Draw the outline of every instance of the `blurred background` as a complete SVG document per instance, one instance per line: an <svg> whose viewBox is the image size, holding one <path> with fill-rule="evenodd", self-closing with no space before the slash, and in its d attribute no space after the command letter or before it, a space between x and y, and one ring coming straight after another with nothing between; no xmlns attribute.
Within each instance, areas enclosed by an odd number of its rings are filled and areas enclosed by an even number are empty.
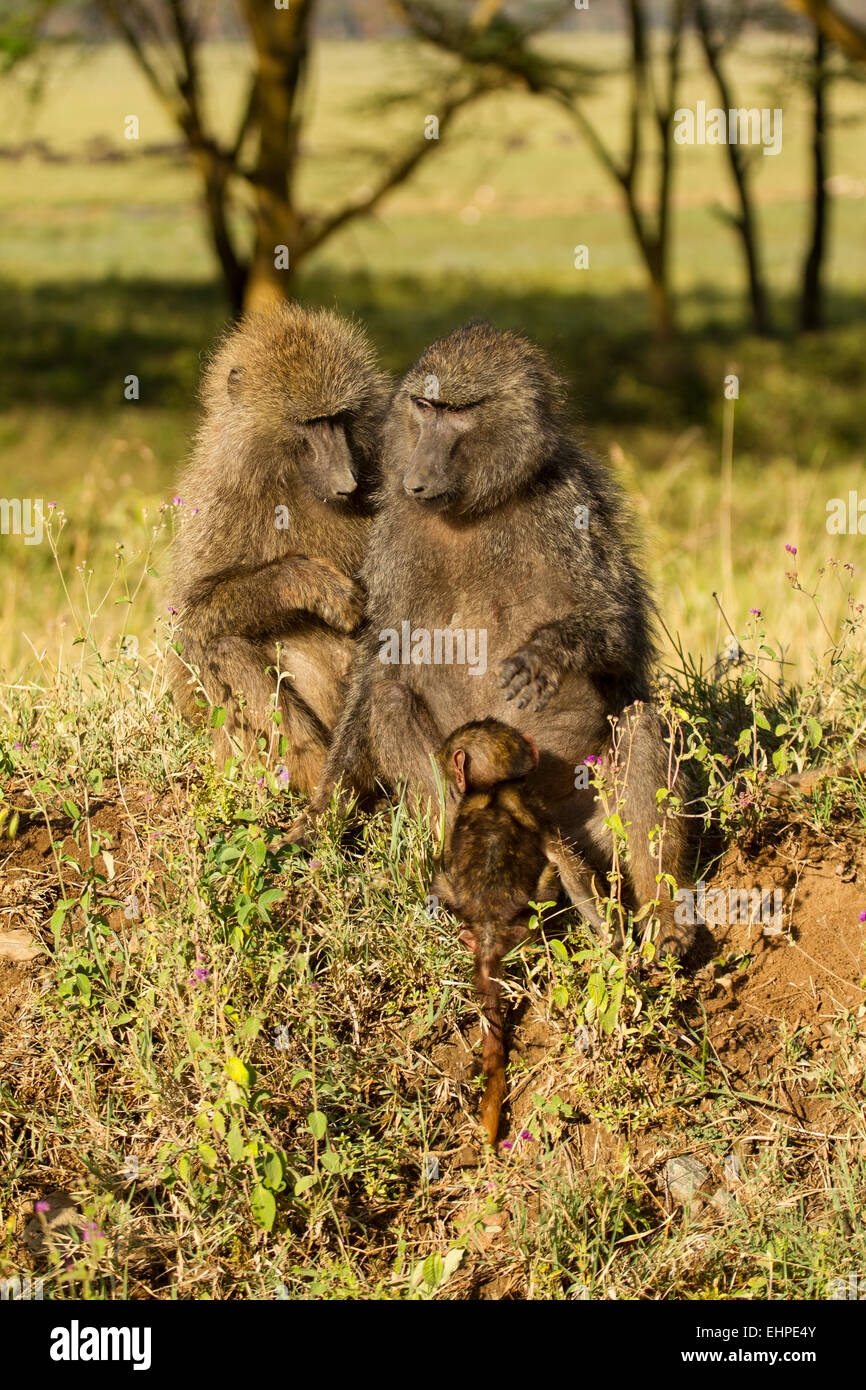
<svg viewBox="0 0 866 1390"><path fill-rule="evenodd" d="M109 657L130 635L144 653L162 638L164 555L181 502L173 501L194 428L201 361L233 314L282 294L363 318L390 372L400 373L433 337L479 315L540 340L569 381L579 427L628 488L674 662L676 645L709 664L752 619L764 624L789 673L808 671L859 596L866 529L863 288L866 281L866 5L859 2L712 3L708 0L589 0L589 4L355 0L110 0L0 5L1 430L4 496L43 499L52 529L42 546L0 535L0 669L13 681L66 656L87 627ZM678 109L781 109L782 150L764 155L761 146L678 143ZM828 503L860 489L863 534L828 534Z"/></svg>

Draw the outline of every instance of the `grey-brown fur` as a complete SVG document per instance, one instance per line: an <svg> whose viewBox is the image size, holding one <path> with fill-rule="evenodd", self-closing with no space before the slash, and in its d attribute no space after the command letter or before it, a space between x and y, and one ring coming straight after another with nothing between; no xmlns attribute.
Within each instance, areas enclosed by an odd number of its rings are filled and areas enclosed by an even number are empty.
<svg viewBox="0 0 866 1390"><path fill-rule="evenodd" d="M481 1118L490 1144L495 1142L505 1085L505 1052L500 967L504 955L528 935L531 903L555 901L562 887L597 931L602 926L584 864L552 828L538 799L526 788L526 778L537 766L539 753L532 742L510 726L493 719L472 722L453 732L439 750L436 760L445 785L445 845L441 865L432 882L431 893L450 908L462 923L461 939L475 956L474 982L484 1021L482 1060L487 1083L481 1105Z"/></svg>
<svg viewBox="0 0 866 1390"><path fill-rule="evenodd" d="M357 580L371 524L371 493L377 478L377 436L388 388L363 330L331 313L284 305L250 316L227 334L208 364L201 388L204 414L190 466L182 482L183 522L175 544L171 602L180 614L181 659L171 653L170 681L180 709L191 720L200 716L199 685L210 703L227 707L227 719L218 736L217 754L223 760L234 748L245 752L261 734L275 750L281 733L289 740L284 760L293 787L309 792L320 777L330 733L338 714L364 604ZM280 724L273 720L277 662L284 673L279 692Z"/></svg>
<svg viewBox="0 0 866 1390"><path fill-rule="evenodd" d="M628 874L635 906L662 895L660 946L682 953L692 941L693 928L675 923L666 888L655 885L658 865L647 838L658 820L655 792L668 784L668 750L661 721L646 702L654 653L648 584L632 553L629 519L620 492L608 472L573 441L568 429L562 385L538 348L522 338L479 322L457 330L429 347L398 387L383 429L383 486L363 576L368 589L367 615L353 670L350 692L310 814L319 814L339 781L346 790L367 793L379 782L407 785L410 798L436 801L436 784L429 759L449 729L489 716L520 725L540 750L539 766L527 780L559 830L600 869L610 865L610 835L592 789L575 789L575 774L589 755L610 756L612 715L624 729L619 759L625 819L631 823ZM383 665L379 659L379 632L398 628L407 619L414 629L485 629L488 671L478 676L459 666ZM687 839L681 822L672 819L665 839L663 869L683 884L687 874ZM575 528L575 507L588 507L589 530ZM305 825L289 833L302 838Z"/></svg>

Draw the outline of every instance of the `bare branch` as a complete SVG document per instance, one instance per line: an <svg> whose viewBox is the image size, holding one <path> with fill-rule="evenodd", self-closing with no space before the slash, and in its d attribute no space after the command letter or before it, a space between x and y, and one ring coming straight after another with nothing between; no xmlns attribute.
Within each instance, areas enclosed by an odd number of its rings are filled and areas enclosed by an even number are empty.
<svg viewBox="0 0 866 1390"><path fill-rule="evenodd" d="M785 0L788 8L811 19L827 39L835 43L852 58L860 62L866 62L866 30L852 18L842 14L824 0Z"/></svg>

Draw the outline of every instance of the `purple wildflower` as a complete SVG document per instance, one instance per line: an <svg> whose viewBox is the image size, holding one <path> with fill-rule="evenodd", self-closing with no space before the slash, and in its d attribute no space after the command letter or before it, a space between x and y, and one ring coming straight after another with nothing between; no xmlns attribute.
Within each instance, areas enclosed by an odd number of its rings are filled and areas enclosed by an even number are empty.
<svg viewBox="0 0 866 1390"><path fill-rule="evenodd" d="M758 608L753 607L749 610L751 615L760 618L762 615L762 611Z"/></svg>
<svg viewBox="0 0 866 1390"><path fill-rule="evenodd" d="M174 505L180 506L184 505L183 499L179 496L175 496L172 500Z"/></svg>
<svg viewBox="0 0 866 1390"><path fill-rule="evenodd" d="M797 547L788 544L785 545L785 550L792 555L796 557L797 551Z"/></svg>
<svg viewBox="0 0 866 1390"><path fill-rule="evenodd" d="M82 1238L84 1242L88 1242L99 1239L105 1239L105 1233L100 1230L95 1222L88 1222L83 1226L82 1233Z"/></svg>
<svg viewBox="0 0 866 1390"><path fill-rule="evenodd" d="M43 1200L39 1200L34 1205L34 1209L36 1213L43 1213L50 1210L50 1202Z"/></svg>
<svg viewBox="0 0 866 1390"><path fill-rule="evenodd" d="M204 966L197 966L194 970L193 975L195 979L202 980L206 980L211 973L209 968Z"/></svg>
<svg viewBox="0 0 866 1390"><path fill-rule="evenodd" d="M510 1151L512 1147L511 1141L503 1141L502 1146L506 1151Z"/></svg>
<svg viewBox="0 0 866 1390"><path fill-rule="evenodd" d="M320 861L316 859L311 859L308 867L312 870L318 869L320 866Z"/></svg>
<svg viewBox="0 0 866 1390"><path fill-rule="evenodd" d="M178 610L172 606L168 606L167 611L172 615L178 615Z"/></svg>
<svg viewBox="0 0 866 1390"><path fill-rule="evenodd" d="M866 910L860 912L858 920L861 922L866 922Z"/></svg>
<svg viewBox="0 0 866 1390"><path fill-rule="evenodd" d="M533 1140L533 1137L529 1130L523 1129L519 1136L521 1140Z"/></svg>

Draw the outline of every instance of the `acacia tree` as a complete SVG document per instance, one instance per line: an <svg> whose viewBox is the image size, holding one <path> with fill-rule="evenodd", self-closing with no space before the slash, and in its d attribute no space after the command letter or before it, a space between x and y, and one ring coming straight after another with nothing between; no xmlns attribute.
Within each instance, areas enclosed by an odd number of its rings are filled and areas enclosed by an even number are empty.
<svg viewBox="0 0 866 1390"><path fill-rule="evenodd" d="M813 185L811 238L804 262L799 317L799 327L804 331L814 331L824 327L824 301L822 275L827 237L828 197L826 186L827 172L827 154L826 149L827 129L826 94L829 79L827 63L827 41L823 30L816 25L814 29L811 71L812 113L812 159Z"/></svg>
<svg viewBox="0 0 866 1390"><path fill-rule="evenodd" d="M209 121L203 98L200 8L191 0L97 0L102 11L123 40L149 84L181 132L199 176L208 231L235 313L287 295L297 270L307 256L348 221L372 212L388 193L409 178L417 166L437 148L456 112L490 88L490 78L461 68L449 74L448 92L425 96L426 110L437 113L439 139L426 139L424 131L390 162L373 187L332 210L312 209L301 204L297 191L302 159L302 131L308 112L304 100L316 0L295 0L279 9L273 0L237 0L239 14L251 44L253 64L241 116L230 140L221 139ZM245 255L232 211L236 193L245 189L253 220L252 252Z"/></svg>
<svg viewBox="0 0 866 1390"><path fill-rule="evenodd" d="M753 325L758 334L769 334L772 327L755 211L751 194L751 178L752 166L749 156L735 139L726 142L725 149L739 203L738 214L725 211L721 214L733 225L741 240L746 266ZM727 112L735 105L723 62L724 47L738 34L743 18L742 12L733 14L726 34L722 37L714 25L705 0L693 0L695 25L702 44L708 67L716 85L720 106Z"/></svg>
<svg viewBox="0 0 866 1390"><path fill-rule="evenodd" d="M585 97L594 89L596 73L585 64L546 56L531 43L572 8L555 2L521 23L500 12L496 4L479 5L468 18L448 0L401 0L400 8L416 33L480 70L556 102L577 125L596 157L620 189L636 246L646 273L653 325L657 336L667 336L673 330L675 317L670 288L670 218L674 157L673 125L687 0L669 0L667 11L667 39L660 59L653 59L649 43L649 12L645 0L624 0L629 40L626 154L618 155L585 110ZM648 205L637 191L654 177L654 191ZM647 113L656 138L647 139Z"/></svg>

